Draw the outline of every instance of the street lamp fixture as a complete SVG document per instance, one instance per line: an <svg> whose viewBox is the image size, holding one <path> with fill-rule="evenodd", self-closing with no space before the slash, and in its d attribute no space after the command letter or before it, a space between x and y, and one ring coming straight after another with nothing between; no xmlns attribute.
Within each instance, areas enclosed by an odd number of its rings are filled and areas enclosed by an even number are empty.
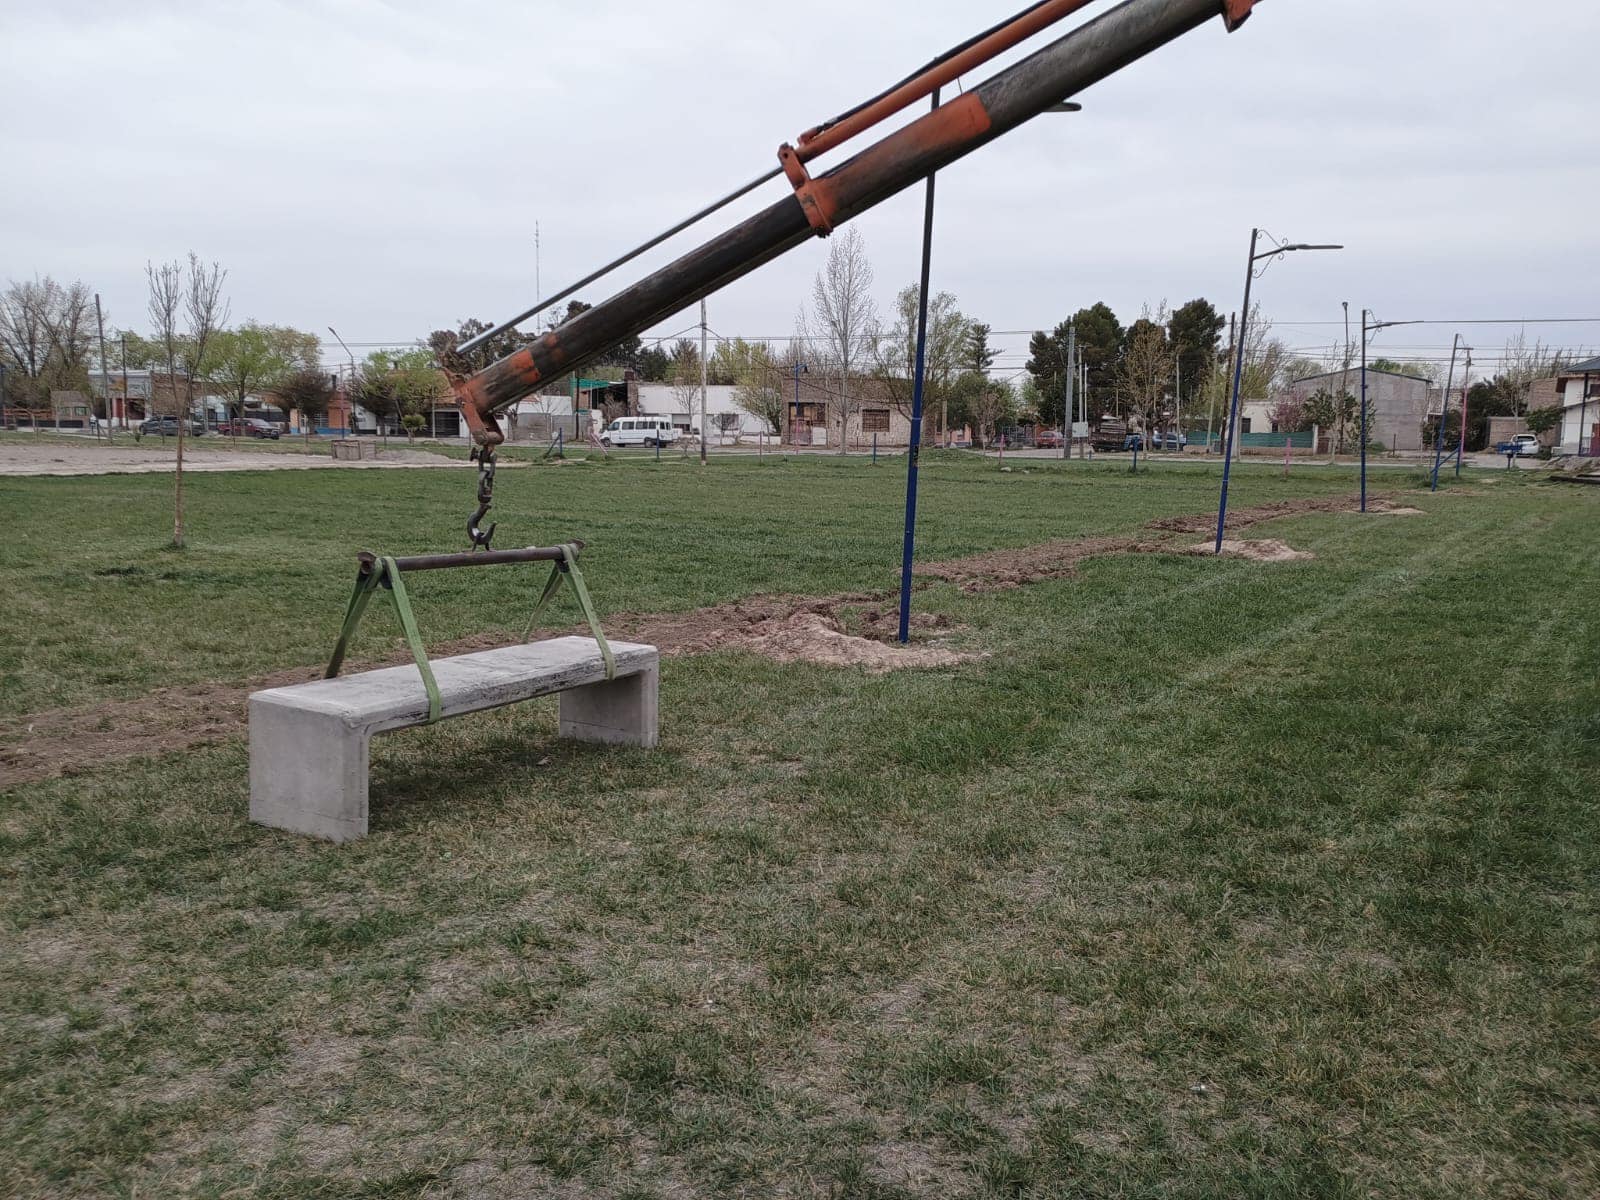
<svg viewBox="0 0 1600 1200"><path fill-rule="evenodd" d="M1301 243L1277 244L1266 250L1259 249L1263 230L1255 228L1252 234L1245 289L1237 342L1235 368L1228 425L1226 430L1224 467L1219 506L1215 553L1222 554L1231 466L1234 456L1243 368L1247 337L1252 285L1257 275L1256 263L1266 260L1273 260L1293 252L1321 250L1343 250L1343 245Z"/></svg>

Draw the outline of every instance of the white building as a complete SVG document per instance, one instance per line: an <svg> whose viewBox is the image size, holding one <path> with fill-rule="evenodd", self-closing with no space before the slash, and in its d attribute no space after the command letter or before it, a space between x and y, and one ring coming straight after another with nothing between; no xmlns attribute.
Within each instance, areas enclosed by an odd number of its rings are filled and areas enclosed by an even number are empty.
<svg viewBox="0 0 1600 1200"><path fill-rule="evenodd" d="M1557 403L1562 407L1562 421L1555 434L1554 453L1600 456L1600 357L1573 366L1562 372L1556 381Z"/></svg>
<svg viewBox="0 0 1600 1200"><path fill-rule="evenodd" d="M720 438L730 442L742 437L756 438L763 434L770 438L776 433L768 423L742 409L735 400L736 387L731 386L708 386L706 390L706 415L711 443L715 445ZM700 388L694 387L691 392L666 384L644 383L638 389L639 414L669 417L677 429L698 432L701 424L700 405Z"/></svg>

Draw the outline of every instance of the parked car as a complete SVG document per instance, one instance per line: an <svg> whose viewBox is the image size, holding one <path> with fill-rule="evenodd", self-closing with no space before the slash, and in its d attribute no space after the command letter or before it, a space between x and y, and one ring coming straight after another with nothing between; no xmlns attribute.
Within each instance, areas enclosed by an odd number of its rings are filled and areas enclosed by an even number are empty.
<svg viewBox="0 0 1600 1200"><path fill-rule="evenodd" d="M1539 441L1536 435L1529 433L1521 433L1508 440L1497 444L1495 448L1496 453L1503 455L1516 456L1536 456L1540 449Z"/></svg>
<svg viewBox="0 0 1600 1200"><path fill-rule="evenodd" d="M232 420L227 427L228 432L234 436L242 436L260 439L278 440L281 432L278 426L261 418L245 418Z"/></svg>
<svg viewBox="0 0 1600 1200"><path fill-rule="evenodd" d="M1180 451L1187 446L1187 436L1178 432L1166 432L1161 439L1161 449L1168 451Z"/></svg>
<svg viewBox="0 0 1600 1200"><path fill-rule="evenodd" d="M1042 449L1060 449L1064 444L1064 437L1062 431L1050 429L1036 431L1034 442L1036 447Z"/></svg>
<svg viewBox="0 0 1600 1200"><path fill-rule="evenodd" d="M178 419L174 416L159 416L143 421L138 428L140 434L154 434L160 436L177 436L179 429ZM190 436L199 436L204 433L204 422L191 419L188 423Z"/></svg>
<svg viewBox="0 0 1600 1200"><path fill-rule="evenodd" d="M672 445L680 435L669 418L656 416L618 418L611 422L602 433L601 440L605 446L647 445Z"/></svg>

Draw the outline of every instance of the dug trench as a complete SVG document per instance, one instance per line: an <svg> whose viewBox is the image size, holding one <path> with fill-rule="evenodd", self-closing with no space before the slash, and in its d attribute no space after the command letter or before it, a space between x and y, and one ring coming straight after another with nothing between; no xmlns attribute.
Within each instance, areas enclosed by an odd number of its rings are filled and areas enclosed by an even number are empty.
<svg viewBox="0 0 1600 1200"><path fill-rule="evenodd" d="M897 644L896 590L819 597L760 596L679 613L613 614L604 620L608 637L656 645L667 657L733 649L753 652L780 662L808 662L880 671L951 666L981 656L943 643L950 631L939 617L919 616L911 645ZM163 688L135 698L0 719L0 789L95 770L123 759L179 752L245 734L248 696L255 691L319 678L320 667L299 666L239 681L197 683ZM1070 576L1086 559L1122 554L1193 552L1185 536L1214 529L1215 515L1201 514L1150 521L1139 535L1059 540L918 565L918 577L952 583L967 593L1000 590ZM1340 497L1282 501L1235 511L1228 519L1231 532L1293 515L1348 511L1349 500ZM503 646L505 634L484 634L439 645L431 653L435 658ZM390 658L349 663L351 671L404 663L409 656L401 652ZM550 634L587 632L577 626Z"/></svg>

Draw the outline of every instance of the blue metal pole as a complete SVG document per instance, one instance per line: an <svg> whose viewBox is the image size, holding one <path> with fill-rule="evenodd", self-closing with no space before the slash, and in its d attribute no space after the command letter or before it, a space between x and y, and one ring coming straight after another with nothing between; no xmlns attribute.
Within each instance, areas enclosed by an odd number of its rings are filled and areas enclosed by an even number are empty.
<svg viewBox="0 0 1600 1200"><path fill-rule="evenodd" d="M931 173L927 176L920 284L916 354L907 479L898 636L900 644L908 643L914 555L919 465L922 431L926 360L927 320L931 268L931 246L935 205L935 175ZM940 91L935 89L931 104L935 110L940 104Z"/></svg>
<svg viewBox="0 0 1600 1200"><path fill-rule="evenodd" d="M1237 436L1238 413L1250 307L1250 300L1260 231L1257 227L1252 234L1243 304L1236 350L1236 358L1229 419L1224 432L1224 469L1220 497L1215 551L1219 556L1222 552L1232 459L1235 451L1234 442Z"/></svg>

